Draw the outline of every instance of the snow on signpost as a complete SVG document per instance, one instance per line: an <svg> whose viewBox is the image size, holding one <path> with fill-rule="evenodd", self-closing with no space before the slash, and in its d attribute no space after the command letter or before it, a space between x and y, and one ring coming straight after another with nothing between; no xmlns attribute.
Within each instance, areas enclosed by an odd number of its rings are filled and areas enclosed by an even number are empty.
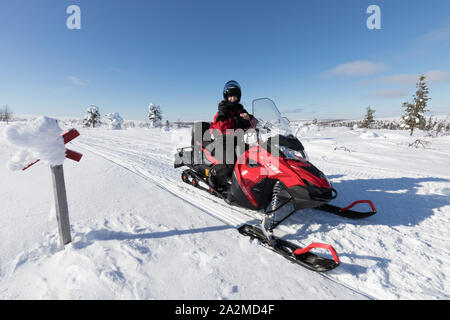
<svg viewBox="0 0 450 320"><path fill-rule="evenodd" d="M71 242L70 226L67 199L63 169L63 163L66 158L79 162L82 155L74 151L65 148L65 144L79 136L78 130L73 129L63 134L56 120L41 116L34 121L26 124L17 124L7 127L4 131L4 138L11 144L21 148L16 154L8 163L8 168L14 171L27 169L31 166L40 161L49 164L51 169L57 219L61 247L63 250L65 245Z"/></svg>

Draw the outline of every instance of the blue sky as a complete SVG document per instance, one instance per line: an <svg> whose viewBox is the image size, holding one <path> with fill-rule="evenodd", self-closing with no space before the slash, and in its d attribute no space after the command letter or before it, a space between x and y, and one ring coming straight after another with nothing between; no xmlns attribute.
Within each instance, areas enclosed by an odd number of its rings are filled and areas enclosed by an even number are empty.
<svg viewBox="0 0 450 320"><path fill-rule="evenodd" d="M197 0L126 0L0 0L0 105L8 104L16 114L39 114L51 116L83 117L87 106L93 104L99 106L101 113L118 112L126 119L145 120L149 102L161 105L165 119L174 120L213 119L224 83L231 79L239 81L243 89L243 104L250 108L252 99L266 96L272 98L284 114L292 119L333 118L358 118L364 116L366 106L374 107L377 117L399 116L402 112L401 102L412 99L418 74L427 73L432 98L429 107L433 114L450 114L450 0L415 1L407 0L385 1L344 0L338 1ZM81 30L70 30L66 27L67 7L74 4L81 8ZM381 8L381 30L370 30L366 27L367 7L374 4Z"/></svg>

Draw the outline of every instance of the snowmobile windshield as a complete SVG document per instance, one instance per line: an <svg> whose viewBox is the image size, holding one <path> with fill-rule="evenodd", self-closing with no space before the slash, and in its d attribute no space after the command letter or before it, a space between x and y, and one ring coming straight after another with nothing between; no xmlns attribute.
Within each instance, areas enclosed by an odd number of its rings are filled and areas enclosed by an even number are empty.
<svg viewBox="0 0 450 320"><path fill-rule="evenodd" d="M274 146L277 150L279 155L286 159L289 159L301 161L309 161L308 155L307 155L303 145L297 138L291 135L287 136L278 135L270 138L265 145L265 146L269 152L273 153L275 151L270 147Z"/></svg>
<svg viewBox="0 0 450 320"><path fill-rule="evenodd" d="M281 116L281 114L275 104L271 99L267 98L261 98L253 101L252 106L252 114L258 121L257 127L263 140L266 140L271 137L278 135L289 136L293 135L289 125L289 121L285 118Z"/></svg>
<svg viewBox="0 0 450 320"><path fill-rule="evenodd" d="M280 152L282 157L288 159L304 161L309 161L308 157L301 142L294 135L289 125L289 120L281 116L281 114L273 101L268 98L261 98L253 101L252 110L253 115L258 121L256 127L259 131L260 139L266 142L265 146L269 152L273 151L270 146L272 145Z"/></svg>

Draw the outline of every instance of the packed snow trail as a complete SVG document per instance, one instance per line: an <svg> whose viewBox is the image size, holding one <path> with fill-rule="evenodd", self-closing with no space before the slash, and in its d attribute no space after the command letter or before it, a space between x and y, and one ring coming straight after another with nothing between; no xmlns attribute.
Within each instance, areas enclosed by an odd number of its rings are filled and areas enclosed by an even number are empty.
<svg viewBox="0 0 450 320"><path fill-rule="evenodd" d="M448 278L450 259L448 231L450 227L450 147L450 137L435 138L429 150L407 148L408 136L402 132L382 131L372 135L341 128L305 132L301 139L312 162L328 176L340 195L333 203L343 206L357 199L369 199L375 202L379 214L362 221L352 221L315 210L299 211L285 222L278 231L285 239L303 246L315 241L329 243L338 251L342 262L341 266L327 274L317 274L293 264L239 235L235 227L243 223L256 222L253 211L228 206L225 202L182 182L180 177L182 169L173 169L174 146L187 146L176 142L172 135L184 135L189 141L190 129L168 131L137 129L126 130L80 129L81 135L73 144L73 148L85 154L80 164L66 163L65 168L68 181L69 207L78 208L70 213L75 242L63 252L58 252L56 223L52 209L48 169L40 165L23 175L15 175L0 168L9 185L0 185L0 199L10 211L2 213L0 239L3 243L0 264L0 298L30 298L173 299L184 298L207 299L367 299L448 299L450 290ZM0 142L0 160L6 162L16 151ZM174 280L182 276L180 269L190 273L185 284ZM204 285L197 286L200 278Z"/></svg>
<svg viewBox="0 0 450 320"><path fill-rule="evenodd" d="M4 244L1 248L0 273L0 298L5 299L335 299L366 299L367 297L311 272L307 272L241 236L229 224L224 224L154 183L149 183L133 172L85 150L82 163L64 163L71 218L73 241L64 251L59 251L57 231L53 206L47 194L51 191L48 167L38 164L28 173L11 173L4 166L0 171L9 183L0 185L3 204L11 210L2 213L0 241ZM16 151L0 143L0 161L4 161Z"/></svg>
<svg viewBox="0 0 450 320"><path fill-rule="evenodd" d="M445 268L448 250L442 240L448 239L439 235L439 230L433 234L426 225L427 218L432 217L442 222L437 224L444 236L450 202L447 195L449 188L449 180L430 175L425 171L420 174L404 166L396 169L387 167L383 157L363 153L350 156L345 152L336 151L330 161L327 156L320 157L324 152L320 144L328 139L302 139L313 163L329 176L339 192L336 202L342 206L358 199L370 199L374 201L379 213L367 220L355 222L312 210L306 210L297 213L282 226L279 231L289 241L296 240L301 246L316 241L332 244L341 256L343 263L340 267L326 276L361 292L371 292L374 296L383 298L414 297L421 286L418 281L432 282L441 280L446 285L445 275L441 269ZM255 217L254 213L244 209L230 207L221 200L184 184L180 179L181 169L173 170L173 155L175 151L173 143L168 142L168 134L156 133L157 138L149 135L145 138L112 134L107 132L99 132L99 136L91 134L85 136L77 142L79 146L84 147L149 179L172 193L177 195L219 219L233 226L237 226ZM402 275L398 278L412 282L409 288L401 287L401 280L391 293L387 288L392 285L388 267ZM425 264L430 259L436 263L431 269L434 276L420 276L422 269L416 265ZM431 204L427 201L418 202L415 210L411 211L410 204L421 194L437 201ZM444 253L442 259L437 259L428 249L432 242L439 250ZM386 148L386 143L377 143L382 146L376 149L370 140L370 149L375 153ZM439 291L427 290L424 296L440 297ZM411 231L410 225L419 225L421 237L417 237L418 231ZM390 162L395 158L395 154L387 153ZM417 194L410 194L413 189L418 189ZM410 270L405 276L401 270ZM378 165L371 167L371 160ZM394 198L403 199L399 204ZM362 149L358 145L354 149Z"/></svg>
<svg viewBox="0 0 450 320"><path fill-rule="evenodd" d="M224 206L223 200L217 200L217 198L192 187L185 187L185 183L180 184L173 181L171 182L166 181L160 177L155 177L147 170L131 162L129 156L126 160L117 157L114 153L105 151L103 147L101 153L90 145L78 142L77 141L76 145L97 154L114 163L160 186L172 194L184 200L212 216L236 228L245 223L248 223L250 218L254 222L258 215L254 213L247 213L245 209L238 210ZM354 288L328 275L320 274L322 276L364 297L371 299L376 299L369 294ZM283 225L278 228L282 231L293 231ZM202 199L203 194L207 196L207 201ZM125 154L122 149L121 154L122 158ZM220 205L216 202L223 202Z"/></svg>

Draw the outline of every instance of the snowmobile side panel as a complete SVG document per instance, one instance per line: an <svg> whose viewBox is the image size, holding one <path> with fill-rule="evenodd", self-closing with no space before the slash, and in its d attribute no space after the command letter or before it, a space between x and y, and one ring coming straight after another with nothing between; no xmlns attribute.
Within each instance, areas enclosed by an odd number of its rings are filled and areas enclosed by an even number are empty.
<svg viewBox="0 0 450 320"><path fill-rule="evenodd" d="M255 210L259 210L265 208L270 201L271 194L272 192L273 182L265 176L259 176L258 179L254 180L239 181L238 176L235 169L232 176L230 189L231 195L231 200L244 207Z"/></svg>
<svg viewBox="0 0 450 320"><path fill-rule="evenodd" d="M324 204L326 202L331 200L333 198L327 198L329 199L323 198L324 199L319 198L315 198L311 196L311 191L307 188L298 186L294 186L287 189L292 198L295 209L298 210L310 208L314 208Z"/></svg>

